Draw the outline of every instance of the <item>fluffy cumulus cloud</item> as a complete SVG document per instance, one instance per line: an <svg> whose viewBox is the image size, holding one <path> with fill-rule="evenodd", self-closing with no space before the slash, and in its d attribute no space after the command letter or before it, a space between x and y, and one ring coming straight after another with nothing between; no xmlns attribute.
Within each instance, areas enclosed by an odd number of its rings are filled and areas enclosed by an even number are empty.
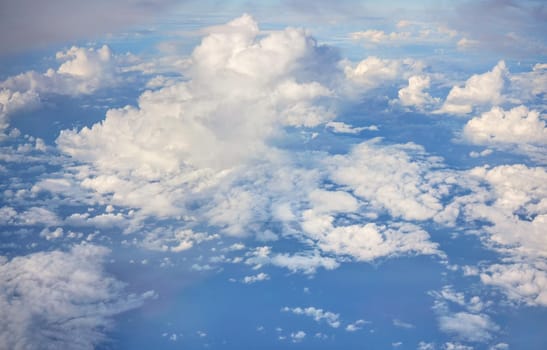
<svg viewBox="0 0 547 350"><path fill-rule="evenodd" d="M423 62L411 59L383 59L375 56L371 56L355 64L344 60L341 64L349 84L349 94L368 90L409 78L410 76L418 74L423 70L424 66Z"/></svg>
<svg viewBox="0 0 547 350"><path fill-rule="evenodd" d="M102 87L114 84L116 80L116 58L108 46L104 45L100 48L85 48L73 46L66 51L58 52L56 57L61 63L57 69L49 69L42 74L35 71L30 71L8 78L0 83L0 133L4 134L9 125L9 116L19 110L33 108L39 104L43 95L53 94L70 95L90 94Z"/></svg>
<svg viewBox="0 0 547 350"><path fill-rule="evenodd" d="M61 51L56 54L56 59L62 63L56 70L51 68L44 73L39 73L35 71L30 71L11 77L0 83L0 87L14 91L24 92L31 91L37 93L53 93L67 95L89 94L101 87L113 83L115 70L115 57L111 50L108 46L104 45L99 48L86 48L73 46L66 51Z"/></svg>
<svg viewBox="0 0 547 350"><path fill-rule="evenodd" d="M0 269L0 311L2 315L0 322L0 347L7 349L40 349L44 347L51 348L92 349L105 339L105 333L112 325L112 317L125 311L141 306L145 299L153 296L154 292L147 292L141 295L125 295L123 283L107 275L103 269L103 262L109 251L105 248L91 245L77 245L67 252L56 251L36 253L7 260L1 260Z"/></svg>
<svg viewBox="0 0 547 350"><path fill-rule="evenodd" d="M63 131L57 141L60 149L76 159L91 164L90 173L81 184L91 190L101 193L113 193L112 199L118 204L146 209L160 215L180 214L188 194L209 188L233 173L234 169L254 159L264 159L275 157L276 151L267 145L269 140L276 136L284 126L316 126L334 117L328 108L314 102L331 94L330 90L319 82L323 77L308 70L310 63L320 65L330 58L305 31L291 28L260 37L257 24L250 16L245 15L223 26L213 28L191 55L192 63L186 73L192 79L153 91L146 91L140 96L138 106L109 110L104 121L88 129ZM235 206L253 206L253 200L245 190L218 195L218 200L225 198L223 213L238 209Z"/></svg>
<svg viewBox="0 0 547 350"><path fill-rule="evenodd" d="M401 105L406 106L413 106L419 108L433 104L438 103L438 99L434 98L428 93L424 91L430 87L430 77L425 75L418 75L412 76L408 79L408 86L403 88L398 91L398 101Z"/></svg>
<svg viewBox="0 0 547 350"><path fill-rule="evenodd" d="M547 144L547 127L543 117L538 111L530 110L525 106L518 106L509 110L505 110L499 107L495 107L479 116L472 119L465 125L463 132L464 138L470 142L482 145L492 145L515 144L527 143L545 145Z"/></svg>
<svg viewBox="0 0 547 350"><path fill-rule="evenodd" d="M477 74L472 76L465 82L464 86L454 86L450 91L444 103L440 109L435 112L439 113L444 113L460 115L465 115L471 113L477 106L488 106L497 105L505 100L502 94L508 72L504 61L500 61L491 71L481 74Z"/></svg>

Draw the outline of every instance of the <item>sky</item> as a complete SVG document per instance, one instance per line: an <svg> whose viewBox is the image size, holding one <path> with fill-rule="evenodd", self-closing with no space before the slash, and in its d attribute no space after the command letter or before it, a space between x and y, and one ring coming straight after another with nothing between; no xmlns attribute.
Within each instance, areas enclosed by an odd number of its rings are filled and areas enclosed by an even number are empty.
<svg viewBox="0 0 547 350"><path fill-rule="evenodd" d="M487 350L547 349L547 6L543 1L482 0L476 1L246 1L138 0L124 1L10 0L0 3L0 125L0 349L350 349Z"/></svg>

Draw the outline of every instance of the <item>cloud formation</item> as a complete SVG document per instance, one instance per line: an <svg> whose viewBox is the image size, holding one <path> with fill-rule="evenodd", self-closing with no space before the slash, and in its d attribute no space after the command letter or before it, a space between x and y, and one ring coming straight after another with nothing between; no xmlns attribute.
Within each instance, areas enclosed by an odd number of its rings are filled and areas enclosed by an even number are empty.
<svg viewBox="0 0 547 350"><path fill-rule="evenodd" d="M112 318L121 313L141 306L145 299L152 297L156 293L148 292L141 295L127 295L124 291L125 284L104 273L103 264L109 250L103 247L91 245L77 245L67 252L55 251L38 253L16 257L10 260L2 257L0 267L0 312L2 316L0 323L0 347L7 349L42 349L46 343L48 348L92 349L106 339L106 333L112 325Z"/></svg>

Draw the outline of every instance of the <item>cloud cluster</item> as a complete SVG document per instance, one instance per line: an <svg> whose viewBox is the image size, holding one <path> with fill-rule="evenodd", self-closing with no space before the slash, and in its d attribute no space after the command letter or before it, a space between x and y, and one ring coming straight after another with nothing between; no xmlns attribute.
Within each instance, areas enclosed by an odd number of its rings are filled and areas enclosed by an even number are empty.
<svg viewBox="0 0 547 350"><path fill-rule="evenodd" d="M3 258L0 265L0 312L2 316L0 323L0 347L7 349L42 349L47 343L47 348L91 349L106 339L106 332L112 325L112 317L126 311L141 306L145 299L154 296L155 292L147 292L141 295L126 295L123 283L106 274L103 269L103 262L109 250L103 247L90 245L77 245L67 252L56 251L36 253L30 255L16 257L10 260Z"/></svg>
<svg viewBox="0 0 547 350"><path fill-rule="evenodd" d="M477 74L472 76L465 82L464 86L454 86L450 91L443 105L436 113L445 113L459 115L465 115L472 112L476 106L490 106L500 104L504 99L502 93L508 72L504 61L500 61L491 71L481 74Z"/></svg>
<svg viewBox="0 0 547 350"><path fill-rule="evenodd" d="M116 57L108 46L104 45L100 48L85 48L73 46L66 51L57 52L56 57L61 63L57 70L50 68L44 73L39 73L35 71L29 71L8 78L0 83L0 141L9 124L9 116L19 110L36 107L40 103L42 95L56 94L73 96L83 94L89 94L94 92L98 89L116 83Z"/></svg>
<svg viewBox="0 0 547 350"><path fill-rule="evenodd" d="M282 308L282 312L291 312L296 315L304 315L313 318L317 322L324 320L328 325L334 328L338 328L340 325L339 315L329 311L324 311L323 309L312 307L303 308L299 307L291 308L286 307Z"/></svg>
<svg viewBox="0 0 547 350"><path fill-rule="evenodd" d="M538 111L530 110L525 106L522 105L509 110L505 110L499 107L493 107L490 111L482 113L479 117L476 117L468 121L463 130L463 135L465 139L472 143L483 145L522 144L523 143L547 145L547 126L543 118Z"/></svg>

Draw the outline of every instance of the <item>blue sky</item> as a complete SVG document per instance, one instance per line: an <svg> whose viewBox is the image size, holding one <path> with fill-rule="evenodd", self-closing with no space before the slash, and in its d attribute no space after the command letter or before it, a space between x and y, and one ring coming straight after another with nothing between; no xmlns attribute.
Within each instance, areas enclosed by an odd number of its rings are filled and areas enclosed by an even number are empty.
<svg viewBox="0 0 547 350"><path fill-rule="evenodd" d="M0 59L0 348L9 349L287 349L544 349L547 345L547 206L546 107L547 75L546 6L540 1L337 1L156 1L97 1L92 3L57 0L42 5L31 1L4 2L0 17L1 42Z"/></svg>

